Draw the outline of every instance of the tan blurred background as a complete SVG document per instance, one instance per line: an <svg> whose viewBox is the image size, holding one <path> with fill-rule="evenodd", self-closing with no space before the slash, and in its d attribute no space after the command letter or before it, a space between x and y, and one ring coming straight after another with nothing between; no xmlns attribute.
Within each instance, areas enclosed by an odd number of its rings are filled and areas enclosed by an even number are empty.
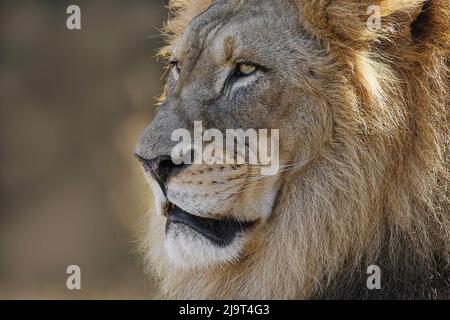
<svg viewBox="0 0 450 320"><path fill-rule="evenodd" d="M133 154L134 145L140 132L151 118L154 110L155 98L162 89L163 63L157 63L154 56L162 41L158 31L167 15L164 0L79 0L75 1L51 0L0 0L0 7L0 298L6 299L52 298L83 299L152 298L154 290L152 283L147 280L139 264L139 257L134 253L136 230L148 204L148 193ZM66 267L72 264L80 265L82 274L82 291L70 291L66 289ZM69 3L81 6L82 31L69 31L66 27L66 10Z"/></svg>

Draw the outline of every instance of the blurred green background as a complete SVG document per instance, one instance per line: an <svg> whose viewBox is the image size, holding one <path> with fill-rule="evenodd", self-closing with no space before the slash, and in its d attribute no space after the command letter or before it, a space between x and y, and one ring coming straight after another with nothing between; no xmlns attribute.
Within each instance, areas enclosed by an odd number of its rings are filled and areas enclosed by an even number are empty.
<svg viewBox="0 0 450 320"><path fill-rule="evenodd" d="M94 299L151 298L156 291L139 266L139 257L134 253L136 234L140 219L150 204L148 190L133 155L134 146L139 133L150 120L155 109L155 99L162 90L163 65L154 58L157 48L163 45L159 30L167 16L166 1L144 0L88 0L75 2L48 0L0 0L0 228L0 298L7 299L51 298ZM66 287L66 267L72 264L80 265L82 274L82 291L69 291ZM82 31L69 31L66 27L66 10L69 4L78 4L81 10Z"/></svg>

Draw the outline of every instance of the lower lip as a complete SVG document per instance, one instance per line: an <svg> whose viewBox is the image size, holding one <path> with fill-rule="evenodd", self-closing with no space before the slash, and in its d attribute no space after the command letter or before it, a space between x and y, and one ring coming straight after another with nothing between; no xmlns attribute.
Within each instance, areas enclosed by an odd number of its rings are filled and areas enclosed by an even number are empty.
<svg viewBox="0 0 450 320"><path fill-rule="evenodd" d="M171 205L168 214L166 226L166 232L170 229L171 225L182 224L192 229L206 238L216 245L221 247L226 246L232 243L238 234L252 228L255 223L253 222L241 222L233 219L221 220L206 218L195 216L185 211L178 207Z"/></svg>

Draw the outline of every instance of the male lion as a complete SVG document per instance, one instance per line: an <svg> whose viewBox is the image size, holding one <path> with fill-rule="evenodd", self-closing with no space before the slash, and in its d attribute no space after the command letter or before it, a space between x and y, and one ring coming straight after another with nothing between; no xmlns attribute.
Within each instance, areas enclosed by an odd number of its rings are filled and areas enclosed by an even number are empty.
<svg viewBox="0 0 450 320"><path fill-rule="evenodd" d="M173 0L170 5L173 15L166 27L169 45L161 52L170 59L171 67L163 100L155 117L140 138L136 151L154 195L157 213L149 214L142 249L150 270L160 279L163 297L172 298L260 298L265 299L322 298L448 298L450 294L450 250L448 63L450 40L450 5L448 0L353 0ZM280 129L279 157L281 165L278 174L262 176L255 165L175 165L169 156L174 145L170 135L177 128L192 130L194 121L202 121L204 128ZM381 269L381 289L368 288L366 271L371 264Z"/></svg>

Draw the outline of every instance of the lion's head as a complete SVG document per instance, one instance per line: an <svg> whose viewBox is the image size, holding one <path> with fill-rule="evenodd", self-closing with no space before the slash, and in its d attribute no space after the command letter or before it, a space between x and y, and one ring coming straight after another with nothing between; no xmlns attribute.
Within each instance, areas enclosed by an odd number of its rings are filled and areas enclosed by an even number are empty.
<svg viewBox="0 0 450 320"><path fill-rule="evenodd" d="M449 51L449 5L444 1L345 1L177 0L170 3L175 16L168 23L169 45L161 51L171 64L164 96L156 116L143 133L136 151L152 190L156 205L146 224L143 251L151 268L161 280L164 295L178 298L302 298L325 297L427 297L448 295L449 228L450 218L448 195L448 84L446 59ZM175 164L170 156L176 143L171 134L182 127L193 133L194 121L201 121L204 128L225 132L229 129L278 129L280 170L274 175L262 175L260 166L245 164ZM376 292L369 291L365 285L366 267L377 264L383 272L383 289ZM380 18L380 24L368 25L371 18Z"/></svg>

